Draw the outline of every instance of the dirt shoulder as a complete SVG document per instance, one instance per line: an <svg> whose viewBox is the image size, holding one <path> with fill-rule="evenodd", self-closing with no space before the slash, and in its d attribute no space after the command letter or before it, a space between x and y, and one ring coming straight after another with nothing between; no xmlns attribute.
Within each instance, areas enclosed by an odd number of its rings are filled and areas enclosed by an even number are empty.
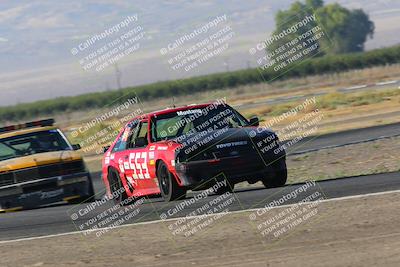
<svg viewBox="0 0 400 267"><path fill-rule="evenodd" d="M382 139L374 141L327 149L287 157L288 177L288 184L304 182L311 180L317 181L364 175L400 171L400 163L398 153L400 149L400 137L391 137L393 138ZM235 185L235 188L263 187L262 183L258 182L254 184L250 184L245 182Z"/></svg>
<svg viewBox="0 0 400 267"><path fill-rule="evenodd" d="M394 137L370 142L362 143L335 148L322 150L288 157L287 161L288 169L288 179L289 183L294 183L303 182L307 180L323 180L361 175L399 171L400 167L398 152L400 148L400 137Z"/></svg>
<svg viewBox="0 0 400 267"><path fill-rule="evenodd" d="M263 236L259 230L262 223L281 214L285 208L272 209L252 221L248 218L255 212L247 212L225 215L191 237L175 236L169 231L167 222L131 226L115 229L99 237L94 235L84 236L80 234L4 244L0 245L0 258L1 266L166 266L319 266L400 266L400 231L398 227L398 208L400 204L400 193L385 194L337 201L322 202L315 206L316 213L286 233L276 237L271 234Z"/></svg>

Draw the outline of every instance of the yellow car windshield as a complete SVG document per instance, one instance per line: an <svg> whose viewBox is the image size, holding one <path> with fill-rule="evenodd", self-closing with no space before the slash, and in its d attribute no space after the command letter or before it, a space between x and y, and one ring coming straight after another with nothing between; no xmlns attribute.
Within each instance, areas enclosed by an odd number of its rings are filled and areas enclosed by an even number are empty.
<svg viewBox="0 0 400 267"><path fill-rule="evenodd" d="M71 150L71 146L67 142L61 135L58 130L45 130L26 134L18 135L11 137L0 139L0 161L29 155L34 154L48 152L52 151Z"/></svg>

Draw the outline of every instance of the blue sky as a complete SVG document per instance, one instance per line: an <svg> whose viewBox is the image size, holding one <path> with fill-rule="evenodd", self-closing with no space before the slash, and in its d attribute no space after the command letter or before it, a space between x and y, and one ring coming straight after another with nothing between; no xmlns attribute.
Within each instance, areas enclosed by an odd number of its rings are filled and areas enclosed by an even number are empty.
<svg viewBox="0 0 400 267"><path fill-rule="evenodd" d="M239 69L253 64L248 57L248 48L264 39L274 27L273 16L278 9L285 8L293 1L287 0L252 0L248 1L226 0L209 1L205 0L134 1L130 0L56 0L31 1L1 0L0 8L0 106L66 95L71 95L116 88L114 68L109 68L100 73L84 71L79 64L79 59L71 54L71 49L81 42L121 21L129 15L138 14L139 18L138 24L144 28L146 35L141 42L141 49L136 53L125 58L118 63L122 75L121 80L122 86L127 86L184 77L225 70L228 64L229 69ZM213 17L227 13L228 23L236 34L228 51L199 68L189 73L172 71L166 62L167 58L160 55L159 50L178 37L205 23ZM400 17L400 2L395 0L357 0L353 1L341 0L340 3L350 8L364 8L377 24L377 33L374 39L366 43L369 49L399 43Z"/></svg>

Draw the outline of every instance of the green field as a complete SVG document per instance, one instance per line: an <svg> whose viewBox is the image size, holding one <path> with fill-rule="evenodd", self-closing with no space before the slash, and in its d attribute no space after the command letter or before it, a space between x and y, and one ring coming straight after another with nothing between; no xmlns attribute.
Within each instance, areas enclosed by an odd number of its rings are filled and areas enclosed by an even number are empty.
<svg viewBox="0 0 400 267"><path fill-rule="evenodd" d="M209 75L179 80L160 82L152 84L125 88L121 90L106 92L85 94L71 97L60 97L55 99L39 101L31 103L25 103L7 107L0 107L0 119L2 122L22 120L44 116L51 116L62 113L94 109L95 108L101 108L123 103L129 99L138 96L141 101L175 96L179 96L210 91L218 89L227 89L243 85L247 85L275 81L274 77L279 77L278 79L285 79L331 73L337 73L355 69L359 69L368 68L374 66L381 66L400 62L400 46L373 50L368 52L318 57L306 60L280 75L275 72L265 71L258 69L250 69Z"/></svg>

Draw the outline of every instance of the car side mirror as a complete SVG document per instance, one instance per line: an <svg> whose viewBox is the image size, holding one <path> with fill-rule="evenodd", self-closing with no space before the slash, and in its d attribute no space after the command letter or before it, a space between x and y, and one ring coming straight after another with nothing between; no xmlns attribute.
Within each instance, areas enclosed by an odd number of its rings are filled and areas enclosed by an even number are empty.
<svg viewBox="0 0 400 267"><path fill-rule="evenodd" d="M259 126L259 118L256 116L252 117L251 117L249 121L251 126Z"/></svg>
<svg viewBox="0 0 400 267"><path fill-rule="evenodd" d="M81 149L81 148L80 144L73 144L72 147L73 150L77 150Z"/></svg>
<svg viewBox="0 0 400 267"><path fill-rule="evenodd" d="M111 146L107 146L103 147L103 153L106 153L110 147Z"/></svg>
<svg viewBox="0 0 400 267"><path fill-rule="evenodd" d="M143 147L147 146L148 142L146 137L137 137L135 140L135 147Z"/></svg>

